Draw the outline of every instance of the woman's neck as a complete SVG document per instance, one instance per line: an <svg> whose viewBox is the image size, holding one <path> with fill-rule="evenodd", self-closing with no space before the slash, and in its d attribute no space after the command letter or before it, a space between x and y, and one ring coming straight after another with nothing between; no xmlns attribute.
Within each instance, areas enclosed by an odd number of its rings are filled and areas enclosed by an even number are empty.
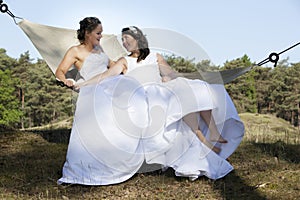
<svg viewBox="0 0 300 200"><path fill-rule="evenodd" d="M130 55L130 57L138 58L140 54L141 53L137 50L138 51L132 51Z"/></svg>
<svg viewBox="0 0 300 200"><path fill-rule="evenodd" d="M82 43L82 46L89 52L93 51L94 50L94 46L92 44L88 43Z"/></svg>

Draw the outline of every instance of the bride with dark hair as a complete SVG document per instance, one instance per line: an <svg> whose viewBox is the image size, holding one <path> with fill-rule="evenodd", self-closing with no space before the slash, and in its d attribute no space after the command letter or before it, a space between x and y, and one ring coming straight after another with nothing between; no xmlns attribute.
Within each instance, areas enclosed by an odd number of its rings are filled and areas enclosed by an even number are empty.
<svg viewBox="0 0 300 200"><path fill-rule="evenodd" d="M191 80L180 77L170 67L160 54L151 52L148 47L147 39L139 28L133 26L122 29L122 37L123 45L130 54L121 58L106 71L82 83L75 84L75 88L80 88L80 94L83 88L88 87L98 88L103 87L108 83L106 79L115 79L110 90L105 89L106 93L115 93L114 88L122 88L125 93L128 85L134 85L134 87L129 87L130 94L123 98L124 94L120 92L111 99L114 103L108 109L116 110L115 105L126 107L131 104L127 100L139 93L137 100L144 103L131 103L147 107L140 110L127 109L128 113L142 118L130 118L130 124L137 124L142 119L144 125L137 131L131 126L127 126L122 117L113 112L113 117L119 128L124 131L127 137L120 138L111 136L107 133L104 133L110 142L117 144L116 149L126 149L122 143L133 138L139 141L138 152L131 151L134 161L142 155L142 159L138 159L141 163L136 166L135 172L141 167L143 162L147 165L156 164L163 168L172 167L176 175L187 177L193 180L203 175L213 179L221 178L230 172L233 168L226 160L235 150L241 141L244 133L244 127L238 115L234 106L223 85L212 85L200 80ZM109 166L118 171L119 156L116 160L112 156L110 163L114 160L116 164ZM112 172L111 183L121 182L114 178L121 174ZM128 169L128 176L118 177L123 180L132 175ZM128 84L132 81L138 85ZM103 92L97 89L96 94ZM115 153L112 147L111 156ZM125 76L119 76L122 72ZM107 126L106 122L102 126ZM126 171L126 166L122 169ZM101 164L106 165L105 161Z"/></svg>
<svg viewBox="0 0 300 200"><path fill-rule="evenodd" d="M142 130L148 123L146 98L143 90L139 90L139 83L135 80L131 78L123 76L118 76L105 79L99 84L82 87L79 92L67 154L63 168L62 177L58 180L58 184L65 183L91 185L104 185L122 182L133 176L139 169L143 162L144 158L140 143L140 137ZM69 48L56 71L56 77L70 87L74 86L74 82L66 78L65 74L74 65L78 70L82 79L87 80L106 71L113 63L103 51L99 43L102 36L102 26L100 20L94 17L88 17L80 21L80 27L77 32L78 38L80 44Z"/></svg>
<svg viewBox="0 0 300 200"><path fill-rule="evenodd" d="M168 118L173 118L173 121L182 119L191 129L203 143L221 156L227 158L232 154L239 144L244 134L244 127L238 115L234 105L223 85L219 84L208 84L207 82L199 80L192 80L185 78L179 76L181 75L173 70L159 53L150 52L147 39L141 30L133 25L122 29L122 37L123 45L129 53L128 56L120 58L112 68L100 76L97 76L90 80L82 84L78 84L78 87L101 81L103 78L122 73L141 81L145 88L149 87L149 80L153 83L158 84L168 90L172 91L179 101L177 105L173 105L173 109L180 106L181 111L180 116L177 112L168 113ZM148 81L147 85L144 81ZM150 69L153 69L151 73ZM216 143L214 146L212 143ZM159 94L163 96L164 94Z"/></svg>

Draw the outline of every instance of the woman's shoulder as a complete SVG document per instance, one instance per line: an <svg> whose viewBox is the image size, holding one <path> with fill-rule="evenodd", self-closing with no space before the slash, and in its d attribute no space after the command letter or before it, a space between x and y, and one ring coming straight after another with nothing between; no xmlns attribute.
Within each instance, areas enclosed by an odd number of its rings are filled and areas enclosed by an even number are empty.
<svg viewBox="0 0 300 200"><path fill-rule="evenodd" d="M148 56L148 60L151 60L153 62L157 62L163 58L162 55L156 52L150 52Z"/></svg>
<svg viewBox="0 0 300 200"><path fill-rule="evenodd" d="M73 45L75 46L71 46L67 51L67 55L68 54L76 55L82 51L82 49L80 45Z"/></svg>
<svg viewBox="0 0 300 200"><path fill-rule="evenodd" d="M158 60L164 57L159 53L157 52L150 52L148 56L147 55L148 59L153 59Z"/></svg>
<svg viewBox="0 0 300 200"><path fill-rule="evenodd" d="M163 57L160 53L154 52L153 51L153 56L154 54L156 58L159 59L163 58Z"/></svg>
<svg viewBox="0 0 300 200"><path fill-rule="evenodd" d="M93 51L92 52L88 51L83 45L79 44L80 45L75 45L70 47L67 52L70 56L71 55L77 59L81 60L82 59L84 60L88 55L92 53L97 53Z"/></svg>

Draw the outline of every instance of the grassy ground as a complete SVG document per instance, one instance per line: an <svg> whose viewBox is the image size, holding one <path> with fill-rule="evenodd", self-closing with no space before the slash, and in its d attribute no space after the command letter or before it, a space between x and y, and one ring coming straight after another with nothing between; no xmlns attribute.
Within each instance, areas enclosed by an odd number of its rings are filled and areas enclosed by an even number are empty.
<svg viewBox="0 0 300 200"><path fill-rule="evenodd" d="M62 186L56 184L57 179L61 177L61 171L65 158L70 129L40 130L23 131L1 130L0 137L0 199L298 199L300 195L300 157L299 132L284 121L268 115L241 114L246 126L246 133L245 138L235 153L229 158L229 162L234 166L235 170L223 178L215 181L202 177L192 182L185 178L175 177L171 168L165 172L158 171L142 174L137 174L129 180L120 184L108 186L88 186L74 185Z"/></svg>

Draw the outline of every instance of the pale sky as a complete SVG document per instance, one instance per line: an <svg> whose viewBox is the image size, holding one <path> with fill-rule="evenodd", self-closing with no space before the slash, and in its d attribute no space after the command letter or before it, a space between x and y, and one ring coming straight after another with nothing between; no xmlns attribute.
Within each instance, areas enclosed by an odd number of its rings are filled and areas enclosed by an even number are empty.
<svg viewBox="0 0 300 200"><path fill-rule="evenodd" d="M300 0L294 0L174 0L126 0L51 0L47 1L29 0L3 0L8 6L10 11L15 15L36 23L53 26L75 29L79 28L79 21L85 17L90 16L96 16L101 20L104 28L104 33L118 35L123 27L133 25L143 28L157 28L168 29L184 35L190 38L202 47L206 52L214 64L221 65L225 62L241 57L246 54L250 57L251 61L257 63L266 58L272 52L280 52L288 47L300 42ZM28 50L32 58L42 58L28 38L7 14L0 13L0 22L1 26L0 37L0 48L6 49L9 56L18 59L20 55ZM290 62L300 62L300 45L280 55L280 60L284 59L288 57Z"/></svg>

